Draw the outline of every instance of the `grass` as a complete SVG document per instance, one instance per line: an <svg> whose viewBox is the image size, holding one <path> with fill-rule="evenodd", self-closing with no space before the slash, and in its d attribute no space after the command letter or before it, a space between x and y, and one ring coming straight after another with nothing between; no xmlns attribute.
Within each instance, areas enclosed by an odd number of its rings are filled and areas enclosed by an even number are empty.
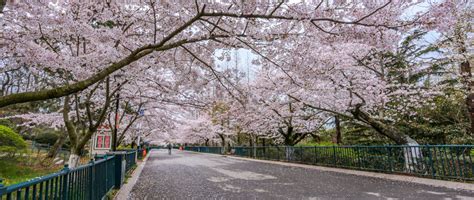
<svg viewBox="0 0 474 200"><path fill-rule="evenodd" d="M34 178L42 176L59 171L63 167L60 165L51 165L45 166L41 165L40 161L44 159L39 159L34 157L30 158L21 157L15 156L17 157L0 157L0 176L3 180L2 184L6 186L22 182L27 181Z"/></svg>

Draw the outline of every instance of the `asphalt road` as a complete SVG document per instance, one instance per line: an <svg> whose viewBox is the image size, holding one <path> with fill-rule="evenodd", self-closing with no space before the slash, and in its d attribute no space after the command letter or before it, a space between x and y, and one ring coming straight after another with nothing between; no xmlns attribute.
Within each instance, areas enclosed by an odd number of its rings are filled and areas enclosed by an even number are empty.
<svg viewBox="0 0 474 200"><path fill-rule="evenodd" d="M431 187L425 185L360 176L295 167L241 160L222 156L199 153L173 151L173 155L167 155L167 150L154 151L151 154L136 184L127 199L194 199L198 200L205 199L431 199L474 199L474 192L453 190L445 188Z"/></svg>

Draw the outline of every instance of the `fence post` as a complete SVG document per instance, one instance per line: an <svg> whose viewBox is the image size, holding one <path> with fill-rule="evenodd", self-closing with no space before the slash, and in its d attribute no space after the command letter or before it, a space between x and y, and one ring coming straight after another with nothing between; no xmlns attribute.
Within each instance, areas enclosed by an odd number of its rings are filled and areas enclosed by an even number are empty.
<svg viewBox="0 0 474 200"><path fill-rule="evenodd" d="M253 158L254 158L258 157L256 155L256 147L257 146L253 145Z"/></svg>
<svg viewBox="0 0 474 200"><path fill-rule="evenodd" d="M136 150L135 149L133 158L134 160L133 165L136 165L137 161L138 151Z"/></svg>
<svg viewBox="0 0 474 200"><path fill-rule="evenodd" d="M314 160L313 164L316 164L318 160L317 159L317 148L318 147L314 146Z"/></svg>
<svg viewBox="0 0 474 200"><path fill-rule="evenodd" d="M271 160L267 158L267 152L266 154L267 151L266 150L267 146L263 146L263 159Z"/></svg>
<svg viewBox="0 0 474 200"><path fill-rule="evenodd" d="M120 186L121 188L123 177L126 175L124 174L126 170L127 169L123 170L122 168L122 164L124 160L125 156L129 156L128 152L124 154L115 153L114 156L115 156L113 161L115 165L115 181L114 186L116 189L120 189ZM125 163L126 166L129 165L133 164L131 163ZM129 161L132 162L132 160ZM126 160L125 162L127 162Z"/></svg>
<svg viewBox="0 0 474 200"><path fill-rule="evenodd" d="M4 193L6 193L6 189L8 189L2 184L3 180L4 179L0 178L0 199L3 199L1 198Z"/></svg>
<svg viewBox="0 0 474 200"><path fill-rule="evenodd" d="M435 172L434 167L433 160L430 147L429 145L425 146L427 147L429 159L431 171L433 173L431 173L433 178L435 178Z"/></svg>
<svg viewBox="0 0 474 200"><path fill-rule="evenodd" d="M89 199L92 200L94 199L94 195L95 181L95 165L94 160L92 157L89 162L91 165L89 177L90 182L89 185Z"/></svg>
<svg viewBox="0 0 474 200"><path fill-rule="evenodd" d="M303 152L303 148L304 147L300 146L300 162L302 163L306 163L303 161L304 157Z"/></svg>
<svg viewBox="0 0 474 200"><path fill-rule="evenodd" d="M360 147L358 146L356 147L357 151L357 157L359 169L362 169L362 163L361 158Z"/></svg>
<svg viewBox="0 0 474 200"><path fill-rule="evenodd" d="M62 194L62 199L65 200L70 199L68 198L69 194L68 196L69 183L68 185L69 181L69 174L70 168L69 170L68 164L65 164L63 169L61 170L65 172L63 179L62 188L63 189Z"/></svg>
<svg viewBox="0 0 474 200"><path fill-rule="evenodd" d="M333 146L333 159L334 161L333 162L335 167L337 165L336 152L336 148L334 144Z"/></svg>
<svg viewBox="0 0 474 200"><path fill-rule="evenodd" d="M388 152L388 158L389 162L390 172L391 172L395 171L393 169L392 152L391 147L389 146L387 146Z"/></svg>

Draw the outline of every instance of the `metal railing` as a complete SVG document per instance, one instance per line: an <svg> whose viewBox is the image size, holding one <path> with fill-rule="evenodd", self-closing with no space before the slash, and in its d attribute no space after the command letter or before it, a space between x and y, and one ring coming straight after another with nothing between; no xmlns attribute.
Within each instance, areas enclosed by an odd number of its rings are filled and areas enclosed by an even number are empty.
<svg viewBox="0 0 474 200"><path fill-rule="evenodd" d="M231 147L230 153L239 156L260 159L282 161L333 167L346 168L369 171L406 174L439 179L453 179L469 181L474 181L474 145L429 145L409 146L391 145L389 146L329 146L295 147L287 146L243 147ZM217 148L209 151L220 151L219 147L190 147L185 150L197 151L203 148Z"/></svg>
<svg viewBox="0 0 474 200"><path fill-rule="evenodd" d="M206 153L220 154L224 153L222 151L222 147L214 147L196 146L186 146L184 149L184 150L191 151Z"/></svg>
<svg viewBox="0 0 474 200"><path fill-rule="evenodd" d="M38 156L39 155L42 153L47 153L51 150L52 146L48 144L45 144L37 143L33 141L30 148L33 154L28 154L28 156L32 156L35 152ZM62 159L64 164L66 160L69 156L70 155L70 151L67 149L62 147L60 148L59 148L57 153L56 156L57 157Z"/></svg>
<svg viewBox="0 0 474 200"><path fill-rule="evenodd" d="M125 174L136 162L135 157L136 151L122 155L106 156L102 159L95 161L91 160L88 164L77 167L73 169L69 169L67 165L59 172L51 174L24 182L5 187L1 183L0 178L0 200L41 199L59 199L63 200L68 199L89 200L102 199L113 188L120 188L124 176L121 163L125 160Z"/></svg>
<svg viewBox="0 0 474 200"><path fill-rule="evenodd" d="M135 151L130 151L125 155L126 165L126 172L128 172L135 164L136 166L137 151L133 150Z"/></svg>

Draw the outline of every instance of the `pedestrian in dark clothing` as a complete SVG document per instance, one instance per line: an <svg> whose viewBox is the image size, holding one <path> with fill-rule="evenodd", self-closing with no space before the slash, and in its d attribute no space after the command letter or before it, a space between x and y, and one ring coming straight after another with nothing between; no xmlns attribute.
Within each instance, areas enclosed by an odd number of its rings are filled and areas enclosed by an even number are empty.
<svg viewBox="0 0 474 200"><path fill-rule="evenodd" d="M168 145L169 155L171 155L172 146L170 142Z"/></svg>

